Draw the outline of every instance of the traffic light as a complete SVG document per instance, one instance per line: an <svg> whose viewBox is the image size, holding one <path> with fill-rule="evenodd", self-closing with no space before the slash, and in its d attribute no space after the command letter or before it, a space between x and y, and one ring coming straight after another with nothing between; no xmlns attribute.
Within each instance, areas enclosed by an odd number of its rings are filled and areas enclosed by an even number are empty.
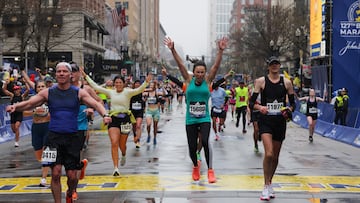
<svg viewBox="0 0 360 203"><path fill-rule="evenodd" d="M189 55L186 55L186 61L189 61Z"/></svg>
<svg viewBox="0 0 360 203"><path fill-rule="evenodd" d="M203 54L201 57L203 62L205 62L205 58Z"/></svg>

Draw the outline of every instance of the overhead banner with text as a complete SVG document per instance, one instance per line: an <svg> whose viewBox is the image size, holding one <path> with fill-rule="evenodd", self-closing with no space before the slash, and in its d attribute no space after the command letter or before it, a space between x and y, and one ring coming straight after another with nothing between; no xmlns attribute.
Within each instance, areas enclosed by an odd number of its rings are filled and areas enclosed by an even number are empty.
<svg viewBox="0 0 360 203"><path fill-rule="evenodd" d="M360 108L360 0L337 0L333 2L333 43L333 49L332 53L333 57L333 67L332 72L333 86L334 90L344 87L348 89L350 98L349 105L352 107Z"/></svg>

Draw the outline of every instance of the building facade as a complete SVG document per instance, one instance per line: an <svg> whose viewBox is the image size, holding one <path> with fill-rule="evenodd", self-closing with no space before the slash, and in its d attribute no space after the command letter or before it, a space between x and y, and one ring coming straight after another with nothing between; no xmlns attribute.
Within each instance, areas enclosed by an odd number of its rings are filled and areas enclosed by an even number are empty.
<svg viewBox="0 0 360 203"><path fill-rule="evenodd" d="M76 1L68 0L63 0L57 1L51 0L41 1L41 5L37 8L36 4L40 1L15 1L16 3L7 2L1 16L2 27L1 31L2 41L2 58L7 62L23 65L31 69L35 67L43 68L48 67L54 67L58 61L73 61L90 69L95 68L96 63L101 59L105 51L104 41L104 37L110 33L104 27L105 8L105 0L80 0ZM17 62L19 57L22 63ZM31 4L35 6L27 6Z"/></svg>

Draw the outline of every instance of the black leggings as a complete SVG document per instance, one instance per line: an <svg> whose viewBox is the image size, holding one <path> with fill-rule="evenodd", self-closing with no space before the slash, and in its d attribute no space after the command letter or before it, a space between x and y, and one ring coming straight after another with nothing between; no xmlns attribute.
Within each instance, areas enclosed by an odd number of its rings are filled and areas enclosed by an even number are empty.
<svg viewBox="0 0 360 203"><path fill-rule="evenodd" d="M243 128L244 131L246 124L246 116L247 106L244 106L236 108L237 118L236 122L236 126L240 125L239 124L239 122L241 114L242 114L242 118Z"/></svg>
<svg viewBox="0 0 360 203"><path fill-rule="evenodd" d="M197 166L197 154L196 156L198 141L198 132L200 132L202 145L204 149L206 161L208 166L208 168L212 168L212 151L209 142L210 126L211 126L210 122L206 122L202 123L194 124L190 125L186 125L186 129L188 144L190 157L192 161L194 166Z"/></svg>

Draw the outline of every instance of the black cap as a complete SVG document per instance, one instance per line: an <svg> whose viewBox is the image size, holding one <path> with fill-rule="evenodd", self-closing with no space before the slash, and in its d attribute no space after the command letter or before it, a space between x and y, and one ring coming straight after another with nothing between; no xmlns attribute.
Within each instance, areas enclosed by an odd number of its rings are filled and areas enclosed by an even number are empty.
<svg viewBox="0 0 360 203"><path fill-rule="evenodd" d="M278 57L274 56L271 56L267 61L267 62L269 65L274 64L280 64L280 59L279 61Z"/></svg>
<svg viewBox="0 0 360 203"><path fill-rule="evenodd" d="M79 67L75 62L71 61L72 62L69 62L71 66L72 70L72 72L78 72L79 71Z"/></svg>

